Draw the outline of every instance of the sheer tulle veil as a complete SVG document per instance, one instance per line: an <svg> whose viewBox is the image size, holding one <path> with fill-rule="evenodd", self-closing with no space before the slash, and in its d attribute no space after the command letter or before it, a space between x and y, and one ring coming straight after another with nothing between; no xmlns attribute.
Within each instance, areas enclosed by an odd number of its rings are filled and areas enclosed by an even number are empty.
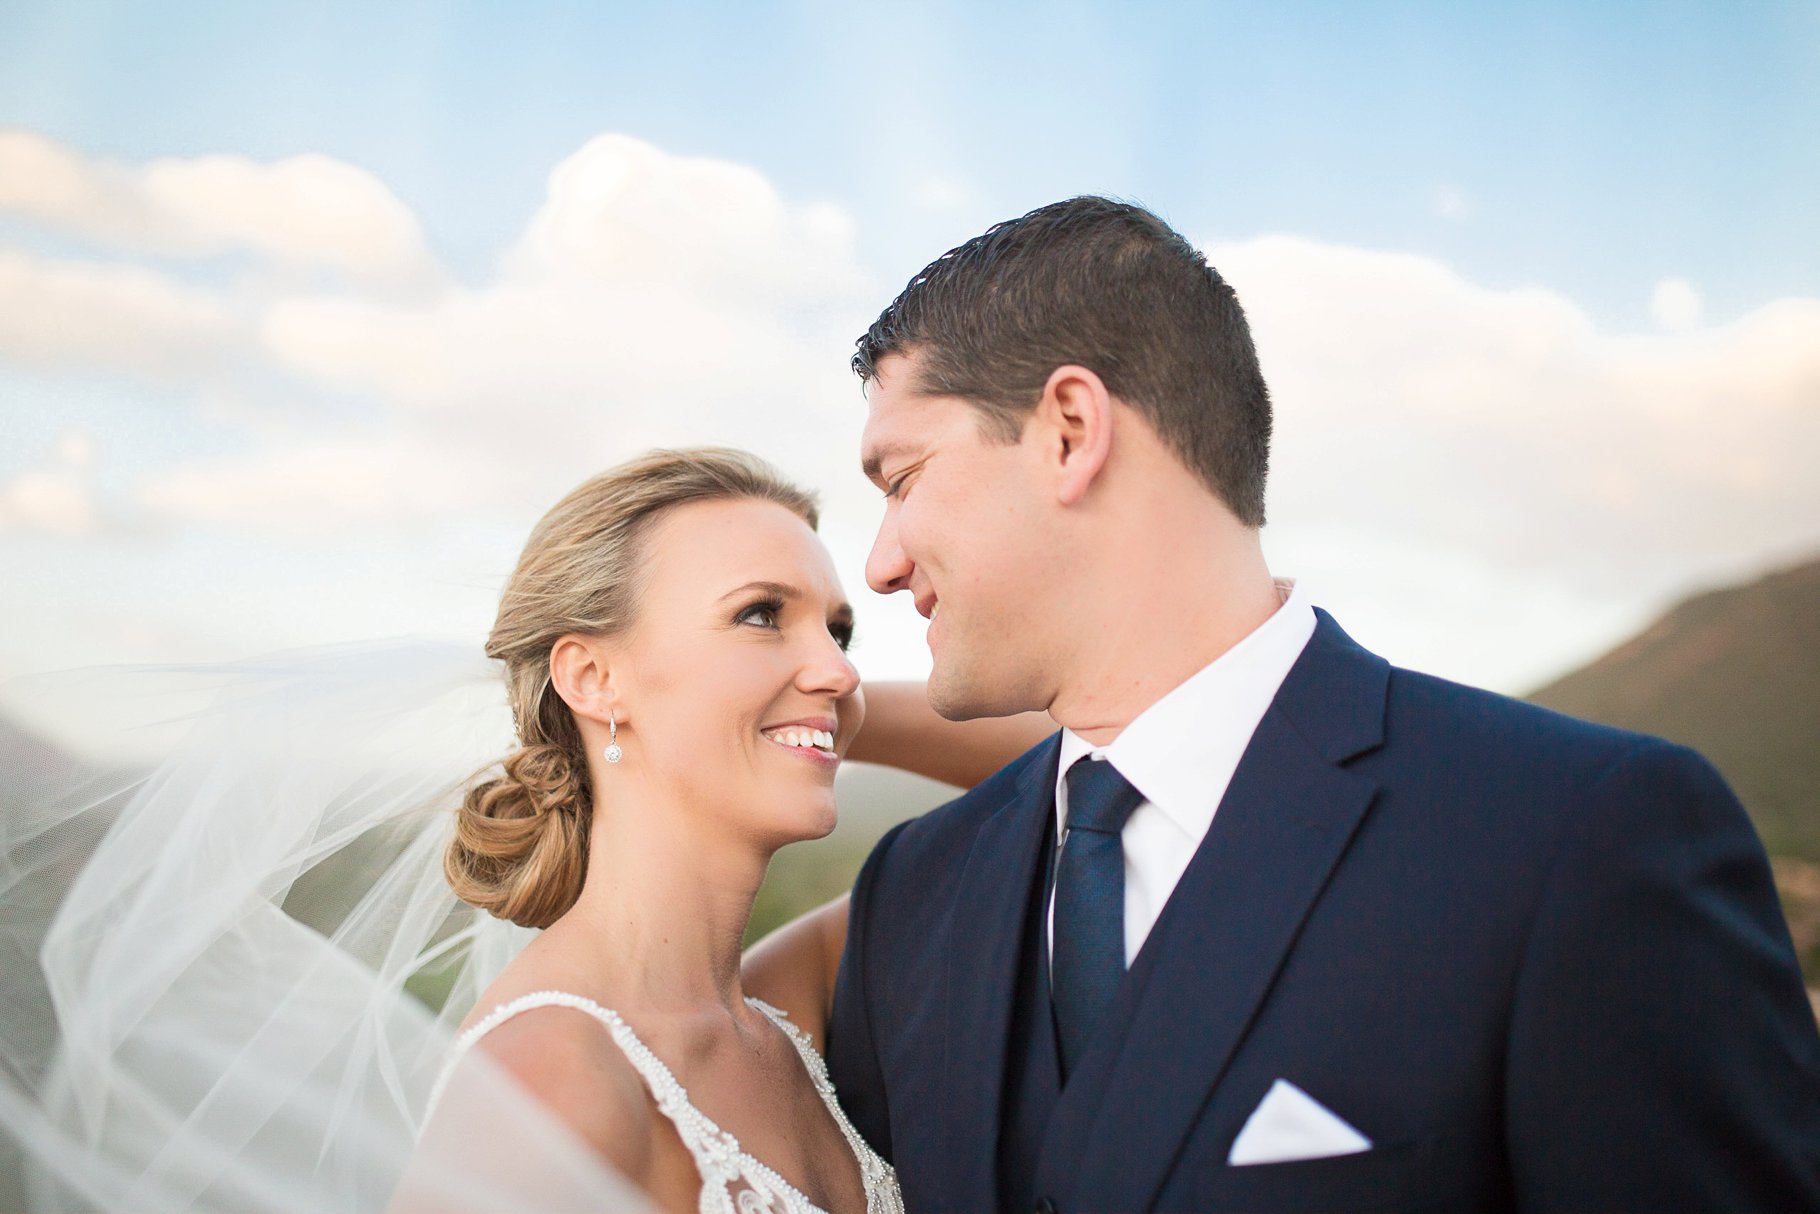
<svg viewBox="0 0 1820 1214"><path fill-rule="evenodd" d="M443 879L440 863L464 782L514 747L500 668L471 648L428 641L317 649L228 665L100 671L17 680L7 688L13 703L61 699L83 729L96 762L37 751L10 759L0 800L0 1208L263 1211L636 1209L649 1203L479 1054L462 1063L426 1128L426 1104L461 1018L530 933L458 903Z"/></svg>

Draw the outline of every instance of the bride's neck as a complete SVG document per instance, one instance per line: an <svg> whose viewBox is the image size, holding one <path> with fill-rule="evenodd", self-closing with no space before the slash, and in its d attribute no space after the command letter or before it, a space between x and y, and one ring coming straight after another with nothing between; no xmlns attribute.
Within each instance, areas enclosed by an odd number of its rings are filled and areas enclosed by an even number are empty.
<svg viewBox="0 0 1820 1214"><path fill-rule="evenodd" d="M590 833L588 874L576 906L560 920L575 949L586 951L602 979L614 985L617 1005L673 1011L717 1005L739 1010L744 996L739 973L742 940L770 855L688 806L671 804L659 790L620 788L611 807L597 808Z"/></svg>

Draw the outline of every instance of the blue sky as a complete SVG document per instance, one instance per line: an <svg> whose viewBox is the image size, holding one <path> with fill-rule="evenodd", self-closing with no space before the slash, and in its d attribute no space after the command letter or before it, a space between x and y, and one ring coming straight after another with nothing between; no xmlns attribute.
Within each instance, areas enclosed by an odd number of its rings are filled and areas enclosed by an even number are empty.
<svg viewBox="0 0 1820 1214"><path fill-rule="evenodd" d="M1105 192L1146 202L1211 253L1249 308L1280 413L1268 549L1279 572L1302 575L1355 633L1399 662L1518 692L1615 642L1679 595L1820 551L1820 94L1820 4L603 4L94 4L0 5L0 563L16 573L0 596L0 676L84 661L226 656L286 644L414 631L477 637L524 529L574 479L654 442L745 442L825 491L830 545L861 613L863 671L915 676L927 658L915 616L865 594L858 571L878 508L854 468L860 397L843 366L852 338L917 268L988 224L1073 192Z"/></svg>
<svg viewBox="0 0 1820 1214"><path fill-rule="evenodd" d="M881 220L863 233L867 255L901 277L983 224L1074 191L1111 191L1153 204L1184 230L1223 240L1285 230L1325 240L1434 254L1489 285L1549 284L1619 327L1645 326L1650 287L1671 273L1699 284L1714 317L1731 316L1769 297L1810 292L1820 276L1812 200L1820 196L1820 5L1704 3L938 4L399 4L101 4L74 2L0 8L0 118L124 161L232 150L261 159L319 151L374 170L426 218L434 248L470 268L508 239L536 205L548 167L600 130L624 130L675 152L758 164L788 195L829 198ZM916 197L928 180L951 181L966 199L933 215ZM1435 212L1440 191L1458 193L1466 212L1452 221Z"/></svg>

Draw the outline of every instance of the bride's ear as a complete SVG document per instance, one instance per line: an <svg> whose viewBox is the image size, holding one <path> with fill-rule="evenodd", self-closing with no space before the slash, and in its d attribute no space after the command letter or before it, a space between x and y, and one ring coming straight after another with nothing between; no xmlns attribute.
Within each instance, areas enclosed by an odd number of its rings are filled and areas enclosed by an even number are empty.
<svg viewBox="0 0 1820 1214"><path fill-rule="evenodd" d="M551 684L569 709L579 717L595 721L604 727L612 717L623 725L626 715L618 700L604 643L598 638L575 634L560 637L552 647L550 662Z"/></svg>

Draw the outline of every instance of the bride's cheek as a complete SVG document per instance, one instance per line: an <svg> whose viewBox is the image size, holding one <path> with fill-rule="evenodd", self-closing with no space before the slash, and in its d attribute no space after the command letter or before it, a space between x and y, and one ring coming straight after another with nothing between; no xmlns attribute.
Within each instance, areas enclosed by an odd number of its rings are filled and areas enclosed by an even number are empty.
<svg viewBox="0 0 1820 1214"><path fill-rule="evenodd" d="M836 708L840 732L837 749L844 755L863 726L866 715L866 702L864 689L862 685L856 687L852 694Z"/></svg>

